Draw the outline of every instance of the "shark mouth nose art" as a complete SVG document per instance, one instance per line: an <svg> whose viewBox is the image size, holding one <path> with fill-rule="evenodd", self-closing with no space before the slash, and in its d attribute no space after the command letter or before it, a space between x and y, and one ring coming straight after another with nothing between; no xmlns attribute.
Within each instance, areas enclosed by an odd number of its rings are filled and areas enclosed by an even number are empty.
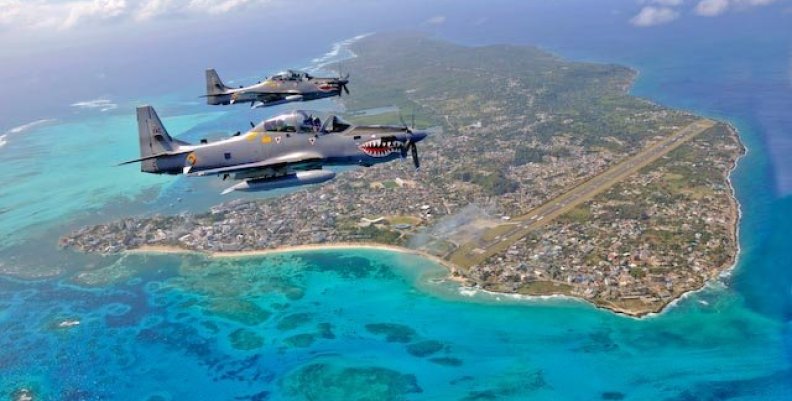
<svg viewBox="0 0 792 401"><path fill-rule="evenodd" d="M365 153L370 156L377 157L384 157L389 155L402 149L402 143L397 141L384 141L380 139L376 139L374 140L368 141L358 146Z"/></svg>

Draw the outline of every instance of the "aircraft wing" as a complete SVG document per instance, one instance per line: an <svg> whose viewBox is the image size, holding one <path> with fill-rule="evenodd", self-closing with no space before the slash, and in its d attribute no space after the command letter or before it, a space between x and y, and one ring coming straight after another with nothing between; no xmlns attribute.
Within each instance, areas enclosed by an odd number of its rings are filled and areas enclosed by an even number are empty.
<svg viewBox="0 0 792 401"><path fill-rule="evenodd" d="M285 96L290 95L298 95L304 93L298 90L276 91L264 91L256 89L255 90L251 90L245 91L249 93L254 93L258 95L281 95Z"/></svg>
<svg viewBox="0 0 792 401"><path fill-rule="evenodd" d="M187 173L188 176L204 176L226 174L248 172L267 169L275 169L290 166L320 162L324 159L320 154L313 152L298 152L284 155L262 161L218 168L196 171Z"/></svg>

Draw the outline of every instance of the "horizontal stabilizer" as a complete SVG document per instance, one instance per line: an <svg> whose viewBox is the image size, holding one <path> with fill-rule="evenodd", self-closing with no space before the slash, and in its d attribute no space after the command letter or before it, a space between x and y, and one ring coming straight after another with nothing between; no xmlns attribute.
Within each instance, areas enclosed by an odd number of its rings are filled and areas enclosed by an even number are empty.
<svg viewBox="0 0 792 401"><path fill-rule="evenodd" d="M179 151L169 152L164 152L152 155L145 156L140 158L122 162L116 165L119 166L155 159L168 156L172 156L189 153L192 150L183 150Z"/></svg>

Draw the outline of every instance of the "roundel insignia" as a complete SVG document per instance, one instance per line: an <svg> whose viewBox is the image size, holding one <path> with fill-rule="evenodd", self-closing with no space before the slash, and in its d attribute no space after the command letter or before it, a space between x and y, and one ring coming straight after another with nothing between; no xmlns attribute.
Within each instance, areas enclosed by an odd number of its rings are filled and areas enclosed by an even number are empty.
<svg viewBox="0 0 792 401"><path fill-rule="evenodd" d="M315 137L311 137L310 136L309 141L311 145L315 144L316 139Z"/></svg>
<svg viewBox="0 0 792 401"><path fill-rule="evenodd" d="M186 161L191 165L195 165L197 162L197 158L195 154L196 153L191 153L187 156Z"/></svg>

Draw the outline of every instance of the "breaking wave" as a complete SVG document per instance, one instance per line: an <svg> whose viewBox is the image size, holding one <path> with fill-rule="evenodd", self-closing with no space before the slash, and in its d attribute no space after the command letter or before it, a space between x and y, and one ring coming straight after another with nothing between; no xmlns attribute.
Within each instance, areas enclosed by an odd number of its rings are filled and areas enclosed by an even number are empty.
<svg viewBox="0 0 792 401"><path fill-rule="evenodd" d="M56 121L55 119L41 119L35 121L18 126L10 129L4 134L0 136L0 148L6 145L11 135L14 135L22 133L38 126L42 125Z"/></svg>
<svg viewBox="0 0 792 401"><path fill-rule="evenodd" d="M311 60L312 65L306 69L313 71L320 70L327 65L350 59L357 57L357 55L349 49L351 45L373 34L374 33L366 33L334 43L333 44L330 51L321 56Z"/></svg>

